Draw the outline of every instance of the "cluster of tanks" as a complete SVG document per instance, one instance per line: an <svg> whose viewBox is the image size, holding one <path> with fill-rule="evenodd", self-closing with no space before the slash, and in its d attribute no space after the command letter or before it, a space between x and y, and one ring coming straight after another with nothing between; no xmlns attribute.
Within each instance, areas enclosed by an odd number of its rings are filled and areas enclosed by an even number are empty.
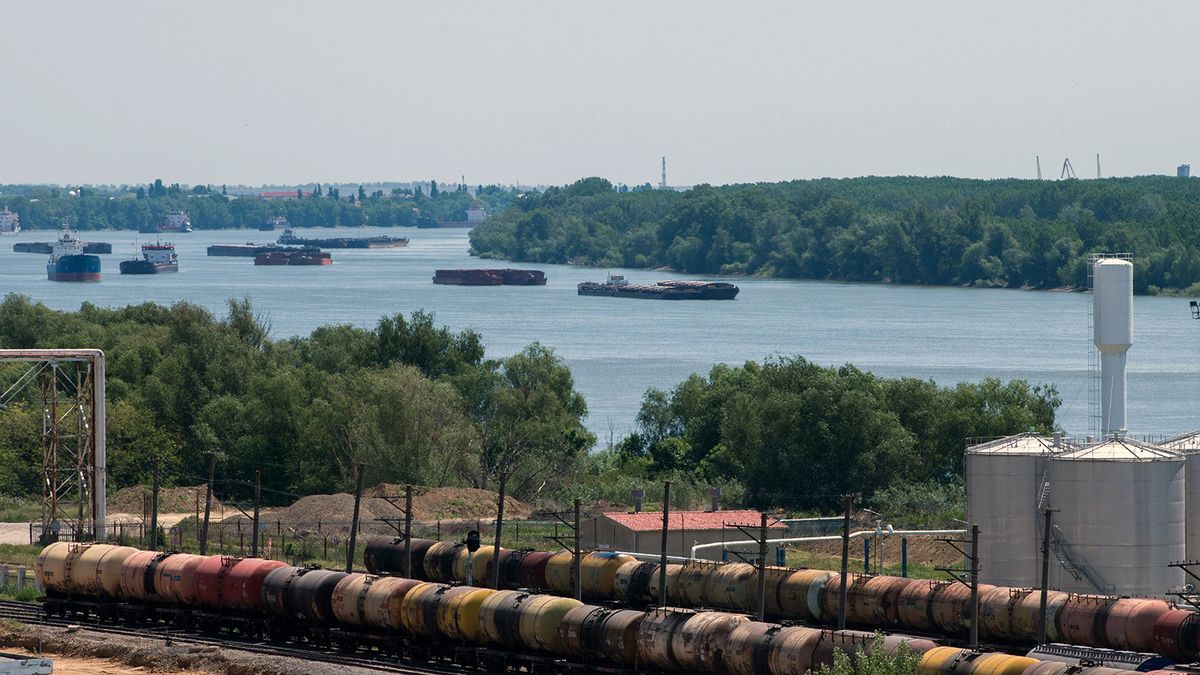
<svg viewBox="0 0 1200 675"><path fill-rule="evenodd" d="M721 673L744 675L805 673L833 663L835 652L869 651L877 642L887 654L907 648L918 654L920 673L1008 673L1028 675L1118 675L1125 670L1045 662L1030 657L943 647L920 637L828 630L753 621L741 614L673 608L638 610L605 607L551 595L289 566L274 560L162 553L112 545L55 543L44 549L37 561L37 577L45 589L47 613L137 622L164 620L190 626L344 647L372 646L386 653L454 653L455 646L475 647L474 666L489 670L520 662L526 653L548 672L560 672L566 659L580 667L590 664L606 671ZM590 594L617 587L618 558L603 555L591 559ZM546 558L547 583L560 564ZM425 547L439 561L437 542Z"/></svg>

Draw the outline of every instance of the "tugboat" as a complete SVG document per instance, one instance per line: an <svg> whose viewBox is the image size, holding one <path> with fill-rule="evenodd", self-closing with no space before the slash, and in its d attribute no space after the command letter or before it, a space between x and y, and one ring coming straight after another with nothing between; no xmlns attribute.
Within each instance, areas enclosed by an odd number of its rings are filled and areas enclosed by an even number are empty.
<svg viewBox="0 0 1200 675"><path fill-rule="evenodd" d="M10 211L6 206L3 211L0 211L0 235L18 234L21 230L19 215Z"/></svg>
<svg viewBox="0 0 1200 675"><path fill-rule="evenodd" d="M173 244L160 242L155 244L145 244L141 246L142 258L122 261L119 266L120 274L152 274L178 272L178 261Z"/></svg>
<svg viewBox="0 0 1200 675"><path fill-rule="evenodd" d="M65 229L59 239L54 245L47 267L48 280L53 281L82 282L101 281L101 261L97 255L85 254L83 244L75 233Z"/></svg>

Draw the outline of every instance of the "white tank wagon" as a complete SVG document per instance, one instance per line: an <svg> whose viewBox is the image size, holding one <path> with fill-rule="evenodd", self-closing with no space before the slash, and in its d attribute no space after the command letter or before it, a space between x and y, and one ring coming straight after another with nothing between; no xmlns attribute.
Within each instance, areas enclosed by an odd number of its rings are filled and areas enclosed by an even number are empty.
<svg viewBox="0 0 1200 675"><path fill-rule="evenodd" d="M1054 453L1076 449L1056 437L1048 437L1032 432L1028 432L968 446L965 455L967 521L980 526L980 573L982 583L1018 587L1036 586L1039 582L1041 565L1041 525L1039 508L1044 484L1048 479L1048 460Z"/></svg>
<svg viewBox="0 0 1200 675"><path fill-rule="evenodd" d="M1055 512L1055 552L1060 564L1052 564L1051 585L1063 591L1090 593L1100 591L1122 595L1161 596L1182 584L1182 571L1168 566L1185 556L1185 456L1163 448L1126 439L1110 439L1087 447L1049 457L1051 485L1050 500Z"/></svg>
<svg viewBox="0 0 1200 675"><path fill-rule="evenodd" d="M1163 448L1183 454L1185 458L1185 495L1186 559L1191 560L1200 559L1200 430L1174 437L1158 445Z"/></svg>
<svg viewBox="0 0 1200 675"><path fill-rule="evenodd" d="M1101 430L1103 436L1122 435L1127 431L1126 406L1126 356L1133 343L1132 299L1133 295L1133 264L1127 260L1103 258L1096 261L1093 267L1093 341L1100 354L1101 378Z"/></svg>

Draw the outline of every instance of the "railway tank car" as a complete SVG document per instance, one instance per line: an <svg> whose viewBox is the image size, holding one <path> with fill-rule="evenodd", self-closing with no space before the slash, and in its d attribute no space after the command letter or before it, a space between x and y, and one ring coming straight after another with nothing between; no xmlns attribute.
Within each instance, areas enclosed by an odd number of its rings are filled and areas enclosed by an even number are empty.
<svg viewBox="0 0 1200 675"><path fill-rule="evenodd" d="M1157 599L1071 594L1051 590L1047 594L1047 635L1048 641L1158 653L1186 661L1200 657L1200 615ZM970 620L970 591L961 583L914 580L889 575L851 575L847 579L847 622L857 626L953 636L966 635ZM757 610L757 567L743 563L692 562L666 564L667 601L673 606L716 608L740 612ZM833 571L767 567L765 608L768 618L829 623L836 621L841 576ZM642 606L659 602L660 563L639 561L615 552L588 552L581 559L581 585L585 599ZM1039 590L979 585L979 635L989 640L1018 644L1035 644L1039 631L1041 597ZM573 556L567 552L514 551L502 548L496 559L501 561L501 588L541 590L566 595L573 594ZM417 545L413 547L413 564L449 583L466 581L455 573L454 559L466 554L461 544L441 542L428 546L420 561ZM382 574L402 573L394 561L403 561L403 556L385 551L403 546L403 538L377 537L367 544L378 552L372 571Z"/></svg>

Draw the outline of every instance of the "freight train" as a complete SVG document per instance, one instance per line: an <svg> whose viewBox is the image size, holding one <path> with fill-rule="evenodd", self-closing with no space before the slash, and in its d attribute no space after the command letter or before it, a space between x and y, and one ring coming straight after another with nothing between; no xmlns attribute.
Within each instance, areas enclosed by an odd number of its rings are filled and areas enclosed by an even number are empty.
<svg viewBox="0 0 1200 675"><path fill-rule="evenodd" d="M895 653L905 646L920 655L919 673L1008 673L1024 675L1118 675L1129 671L1040 661L1029 657L942 647L924 638L849 631L834 631L756 622L740 614L671 608L640 610L607 608L557 596L289 566L273 560L141 551L124 545L57 543L47 546L37 558L36 570L47 614L138 624L169 622L188 628L344 648L373 648L388 654L449 658L492 673L515 667L533 672L678 672L747 675L788 675L808 672L833 662L835 652L867 651L879 640L885 653ZM617 567L592 564L584 585L593 594L617 587Z"/></svg>
<svg viewBox="0 0 1200 675"><path fill-rule="evenodd" d="M1200 615L1157 599L1080 595L1051 591L1047 593L1047 637L1051 642L1159 653L1177 660L1193 660L1200 656ZM846 617L850 625L934 635L963 636L970 625L970 588L958 582L939 582L880 575L848 575ZM681 607L705 607L749 613L757 609L757 566L745 563L696 562L666 565L667 603ZM841 576L831 571L767 567L765 613L769 618L830 624L837 619ZM659 563L638 561L627 555L613 552L590 552L581 559L581 585L585 599L640 606L657 601L659 594ZM979 584L979 635L993 642L1029 646L1037 643L1040 611L1040 591ZM573 592L573 554L566 551L556 553L499 549L500 588L539 588L566 595ZM413 539L411 549L412 578L442 583L463 582L467 577L467 550L462 543ZM405 540L401 537L373 537L367 543L363 561L371 574L405 574ZM493 548L483 547L472 556L473 578L491 581L494 568ZM596 583L597 579L611 579L611 584Z"/></svg>

